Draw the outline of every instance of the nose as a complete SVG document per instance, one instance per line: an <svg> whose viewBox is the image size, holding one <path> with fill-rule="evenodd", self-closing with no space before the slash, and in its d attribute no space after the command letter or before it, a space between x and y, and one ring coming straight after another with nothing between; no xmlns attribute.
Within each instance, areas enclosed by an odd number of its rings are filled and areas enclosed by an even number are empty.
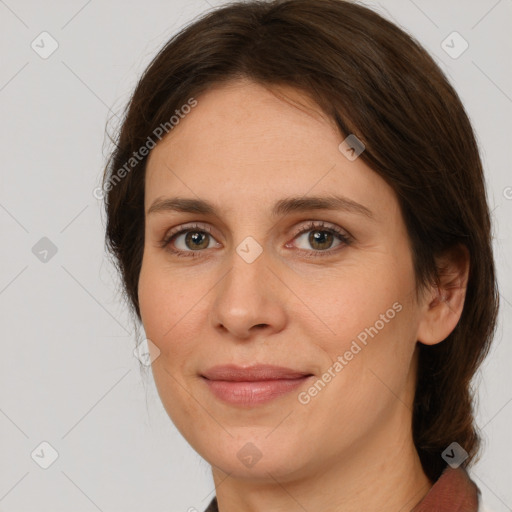
<svg viewBox="0 0 512 512"><path fill-rule="evenodd" d="M264 251L252 264L247 262L234 251L232 259L232 266L218 284L213 288L214 298L210 314L212 324L215 329L238 339L247 339L253 337L257 333L269 335L281 331L286 323L286 299L287 291L281 280L274 275Z"/></svg>

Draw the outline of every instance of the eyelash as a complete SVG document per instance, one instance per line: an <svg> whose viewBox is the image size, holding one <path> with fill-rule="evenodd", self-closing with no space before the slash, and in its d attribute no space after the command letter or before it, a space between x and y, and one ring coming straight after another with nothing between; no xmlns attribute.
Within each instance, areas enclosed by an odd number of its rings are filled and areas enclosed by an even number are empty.
<svg viewBox="0 0 512 512"><path fill-rule="evenodd" d="M209 226L203 226L196 224L180 230L172 232L163 239L159 244L160 247L169 251L179 257L200 257L201 250L193 251L182 251L171 248L171 242L178 236L184 233L193 232L207 233L212 236L212 232ZM293 240L305 233L313 230L327 232L335 235L346 247L352 243L352 238L335 226L326 227L324 221L311 221L293 236ZM333 249L310 251L302 250L308 255L305 257L323 257L326 255L332 255L333 252L337 252L337 248Z"/></svg>

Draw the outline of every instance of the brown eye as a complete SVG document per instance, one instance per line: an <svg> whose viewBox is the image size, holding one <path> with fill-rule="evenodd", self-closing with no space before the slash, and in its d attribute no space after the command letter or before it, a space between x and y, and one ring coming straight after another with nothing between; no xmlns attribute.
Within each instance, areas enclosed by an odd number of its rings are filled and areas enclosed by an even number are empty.
<svg viewBox="0 0 512 512"><path fill-rule="evenodd" d="M299 249L309 252L311 255L320 256L324 253L331 253L335 251L338 246L349 245L351 241L350 237L335 226L329 227L325 226L322 222L318 223L312 222L306 226L296 235L294 240L298 241ZM307 247L300 247L301 242ZM337 240L339 243L334 245Z"/></svg>
<svg viewBox="0 0 512 512"><path fill-rule="evenodd" d="M330 248L334 240L333 234L328 231L322 230L313 230L309 232L308 243L310 243L311 247L318 250L325 250Z"/></svg>
<svg viewBox="0 0 512 512"><path fill-rule="evenodd" d="M175 246L170 249L177 252L185 252L196 251L209 248L211 243L214 239L210 233L200 230L189 229L187 230L183 230L173 235L165 242L165 246Z"/></svg>
<svg viewBox="0 0 512 512"><path fill-rule="evenodd" d="M199 231L188 231L185 236L184 242L187 248L190 248L191 250L195 250L208 248L210 235L207 233Z"/></svg>
<svg viewBox="0 0 512 512"><path fill-rule="evenodd" d="M208 226L192 225L169 234L165 239L160 242L161 247L179 256L199 256L203 250L219 245L211 234Z"/></svg>

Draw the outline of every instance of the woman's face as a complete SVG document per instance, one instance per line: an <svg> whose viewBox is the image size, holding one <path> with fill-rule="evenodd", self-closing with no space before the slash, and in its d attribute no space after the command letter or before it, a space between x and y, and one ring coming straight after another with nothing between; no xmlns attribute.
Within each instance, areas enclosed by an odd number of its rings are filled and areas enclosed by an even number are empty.
<svg viewBox="0 0 512 512"><path fill-rule="evenodd" d="M172 421L196 451L213 465L234 476L266 479L269 473L282 481L317 471L333 461L344 463L365 452L369 458L410 428L410 406L413 399L416 343L423 307L416 303L412 258L406 230L393 190L360 159L338 149L343 138L313 103L294 89L280 89L303 105L300 109L277 97L261 86L245 80L210 89L150 154L146 174L145 199L145 245L139 284L140 311L146 335L161 352L151 365L159 395ZM260 364L286 367L311 377L268 384L213 383L202 377L211 367L231 364L244 367ZM214 211L181 211L154 205L172 198L209 202ZM340 196L360 207L340 202L318 209L304 200ZM161 241L182 230L190 230L174 236L164 248ZM272 399L268 392L280 390Z"/></svg>

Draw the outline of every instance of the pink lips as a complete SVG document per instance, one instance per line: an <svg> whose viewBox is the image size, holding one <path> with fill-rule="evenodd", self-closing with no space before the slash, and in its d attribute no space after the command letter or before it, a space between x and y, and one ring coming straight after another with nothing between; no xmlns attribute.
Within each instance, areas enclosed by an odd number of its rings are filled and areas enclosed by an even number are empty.
<svg viewBox="0 0 512 512"><path fill-rule="evenodd" d="M283 367L268 365L260 365L248 367L242 367L234 365L214 366L201 374L210 390L215 396L223 401L234 405L249 406L265 403L270 401L294 390L312 376L310 373L298 371Z"/></svg>

